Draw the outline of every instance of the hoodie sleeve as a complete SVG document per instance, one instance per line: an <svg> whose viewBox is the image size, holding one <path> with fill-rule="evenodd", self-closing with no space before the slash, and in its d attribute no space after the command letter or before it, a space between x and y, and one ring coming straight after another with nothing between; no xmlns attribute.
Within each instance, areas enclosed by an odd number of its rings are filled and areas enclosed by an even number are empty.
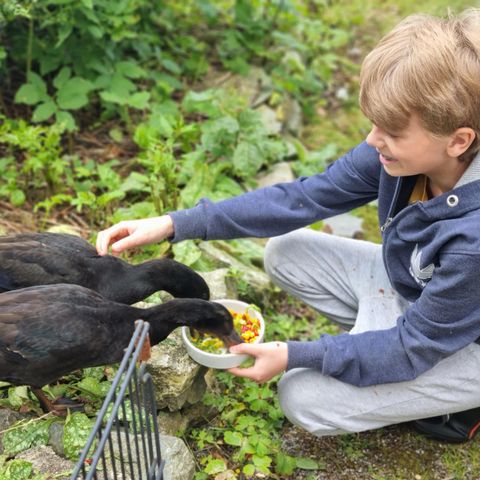
<svg viewBox="0 0 480 480"><path fill-rule="evenodd" d="M197 238L204 240L240 238L245 237L267 237L276 236L311 224L319 220L345 212L371 201L377 198L380 172L381 168L376 150L363 142L331 165L325 172L309 177L302 177L290 183L282 183L250 192L216 203L204 198L193 208L170 213L174 226L175 233L172 242Z"/></svg>
<svg viewBox="0 0 480 480"><path fill-rule="evenodd" d="M396 326L391 329L365 332L357 334L342 334L337 336L323 335L319 340L310 342L288 342L288 369L303 367L319 369L324 374L354 385L363 386L412 380L435 365L441 360L451 355L480 338L480 283L477 278L480 267L480 253L477 254L446 254L441 257L441 263L436 269L433 277L424 289L419 299L410 306L404 314L398 318Z"/></svg>

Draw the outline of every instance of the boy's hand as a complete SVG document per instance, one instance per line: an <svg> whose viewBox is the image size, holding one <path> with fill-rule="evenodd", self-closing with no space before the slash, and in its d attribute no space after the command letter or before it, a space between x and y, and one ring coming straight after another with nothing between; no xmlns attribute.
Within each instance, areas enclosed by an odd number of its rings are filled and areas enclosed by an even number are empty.
<svg viewBox="0 0 480 480"><path fill-rule="evenodd" d="M119 222L111 227L100 232L97 237L96 246L99 255L104 255L108 253L110 244L112 248L112 254L118 254L129 248L145 245L161 241L173 235L174 229L172 219L168 214L163 216L137 220Z"/></svg>
<svg viewBox="0 0 480 480"><path fill-rule="evenodd" d="M283 342L270 342L266 343L254 344L242 343L229 348L230 353L243 353L251 355L255 358L255 363L252 367L246 368L239 368L239 367L228 369L229 372L237 376L249 378L259 383L265 382L286 370L288 358L288 353L287 344Z"/></svg>

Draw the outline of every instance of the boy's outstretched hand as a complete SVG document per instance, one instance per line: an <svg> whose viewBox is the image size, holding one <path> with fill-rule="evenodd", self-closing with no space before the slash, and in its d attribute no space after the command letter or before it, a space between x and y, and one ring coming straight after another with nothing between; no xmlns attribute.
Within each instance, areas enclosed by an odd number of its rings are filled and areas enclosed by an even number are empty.
<svg viewBox="0 0 480 480"><path fill-rule="evenodd" d="M100 232L97 237L96 246L99 255L107 255L110 244L112 248L112 254L118 254L127 249L143 245L159 242L173 235L174 229L172 220L169 215L162 215L164 216L120 222Z"/></svg>
<svg viewBox="0 0 480 480"><path fill-rule="evenodd" d="M255 363L252 367L244 368L239 367L228 369L229 372L237 376L249 378L259 383L266 382L278 374L286 370L288 358L288 351L286 342L266 342L268 343L253 344L243 343L230 347L229 351L232 353L238 353L252 355L255 359Z"/></svg>

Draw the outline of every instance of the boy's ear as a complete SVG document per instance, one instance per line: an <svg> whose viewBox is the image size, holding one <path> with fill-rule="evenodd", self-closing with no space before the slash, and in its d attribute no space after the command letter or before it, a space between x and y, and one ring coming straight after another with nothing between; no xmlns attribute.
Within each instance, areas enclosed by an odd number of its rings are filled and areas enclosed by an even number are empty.
<svg viewBox="0 0 480 480"><path fill-rule="evenodd" d="M466 151L470 146L474 140L476 135L475 131L469 127L460 127L450 136L450 140L447 145L447 152L449 156L454 157L458 157Z"/></svg>

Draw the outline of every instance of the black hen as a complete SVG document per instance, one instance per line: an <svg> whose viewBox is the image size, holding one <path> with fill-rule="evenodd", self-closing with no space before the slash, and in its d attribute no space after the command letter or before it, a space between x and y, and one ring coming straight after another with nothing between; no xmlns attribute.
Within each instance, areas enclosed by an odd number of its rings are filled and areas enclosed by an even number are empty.
<svg viewBox="0 0 480 480"><path fill-rule="evenodd" d="M208 286L203 278L192 269L178 262L167 258L148 261L138 265L132 265L117 257L108 255L100 257L93 246L82 238L73 235L53 233L33 233L0 237L0 292L8 291L38 285L65 283L80 285L98 292L104 297L117 302L131 304L144 299L156 291L165 290L175 297L210 299L210 294Z"/></svg>
<svg viewBox="0 0 480 480"><path fill-rule="evenodd" d="M66 374L78 369L115 363L120 361L135 329L135 320L142 319L150 323L149 335L151 344L158 344L179 326L190 326L201 332L220 337L228 346L243 342L234 329L232 316L226 308L220 304L199 299L174 299L166 303L143 309L107 300L94 291L76 285L58 284L32 287L0 294L0 379L16 385L28 385L33 387L35 394L43 386L56 380Z"/></svg>

